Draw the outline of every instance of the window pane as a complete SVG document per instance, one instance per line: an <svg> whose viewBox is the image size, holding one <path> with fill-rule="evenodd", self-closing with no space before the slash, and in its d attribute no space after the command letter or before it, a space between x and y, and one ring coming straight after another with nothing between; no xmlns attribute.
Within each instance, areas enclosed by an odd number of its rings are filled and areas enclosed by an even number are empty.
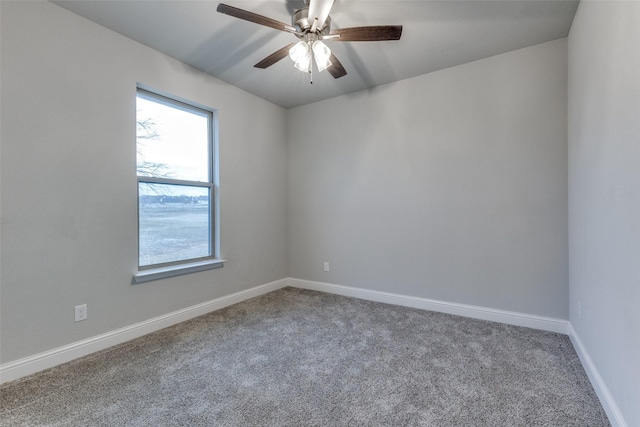
<svg viewBox="0 0 640 427"><path fill-rule="evenodd" d="M146 183L140 182L139 187L139 265L143 266L178 261L195 258L211 256L210 238L211 234L210 205L211 198L209 188L168 184Z"/></svg>
<svg viewBox="0 0 640 427"><path fill-rule="evenodd" d="M138 175L152 177L205 182L209 181L209 124L210 114L204 111L174 103L142 93L138 93L137 100L137 167Z"/></svg>

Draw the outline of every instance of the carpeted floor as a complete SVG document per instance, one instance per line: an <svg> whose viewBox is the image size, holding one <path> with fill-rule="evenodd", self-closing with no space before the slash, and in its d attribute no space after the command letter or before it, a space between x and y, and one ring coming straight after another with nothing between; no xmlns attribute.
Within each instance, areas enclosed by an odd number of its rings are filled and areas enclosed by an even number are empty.
<svg viewBox="0 0 640 427"><path fill-rule="evenodd" d="M195 319L0 387L0 425L5 426L126 426L380 426L605 426L610 425L567 336L541 331L292 288L286 288Z"/></svg>

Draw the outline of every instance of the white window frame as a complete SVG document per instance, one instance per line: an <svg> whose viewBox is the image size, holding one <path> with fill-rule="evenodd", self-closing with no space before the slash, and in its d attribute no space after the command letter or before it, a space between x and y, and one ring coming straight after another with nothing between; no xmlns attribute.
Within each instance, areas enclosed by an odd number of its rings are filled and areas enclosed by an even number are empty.
<svg viewBox="0 0 640 427"><path fill-rule="evenodd" d="M218 155L217 111L179 97L138 85L135 96L141 95L148 99L190 112L194 111L208 116L208 181L193 181L168 178L151 177L138 175L136 170L137 218L137 240L138 270L133 276L134 283L139 283L206 270L223 267L224 260L220 259L219 222L219 192ZM211 255L203 257L144 266L140 266L140 218L140 199L139 188L141 183L180 185L194 187L207 188L209 192L209 217L210 221L209 246Z"/></svg>

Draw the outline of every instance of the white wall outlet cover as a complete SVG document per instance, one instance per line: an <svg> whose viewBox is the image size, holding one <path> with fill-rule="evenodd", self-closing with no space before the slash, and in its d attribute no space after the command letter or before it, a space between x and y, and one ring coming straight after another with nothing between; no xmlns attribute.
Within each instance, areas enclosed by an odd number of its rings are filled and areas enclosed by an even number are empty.
<svg viewBox="0 0 640 427"><path fill-rule="evenodd" d="M81 305L75 306L75 322L86 320L88 316L87 311L87 307L86 303Z"/></svg>

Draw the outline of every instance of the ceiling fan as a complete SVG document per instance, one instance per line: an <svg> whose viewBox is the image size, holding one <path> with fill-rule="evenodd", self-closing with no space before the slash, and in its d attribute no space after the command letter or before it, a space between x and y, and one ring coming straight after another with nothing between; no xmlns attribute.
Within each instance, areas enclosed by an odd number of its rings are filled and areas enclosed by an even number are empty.
<svg viewBox="0 0 640 427"><path fill-rule="evenodd" d="M296 68L310 74L310 80L313 84L313 68L312 64L314 59L318 71L327 70L336 79L348 74L341 63L322 40L343 42L360 41L374 41L399 40L402 33L402 25L366 26L337 29L331 30L331 20L329 14L335 0L302 0L309 6L294 12L291 19L291 25L251 12L221 3L217 7L218 12L251 22L293 34L300 40L296 43L292 43L276 51L253 66L264 70L287 56L292 59Z"/></svg>

